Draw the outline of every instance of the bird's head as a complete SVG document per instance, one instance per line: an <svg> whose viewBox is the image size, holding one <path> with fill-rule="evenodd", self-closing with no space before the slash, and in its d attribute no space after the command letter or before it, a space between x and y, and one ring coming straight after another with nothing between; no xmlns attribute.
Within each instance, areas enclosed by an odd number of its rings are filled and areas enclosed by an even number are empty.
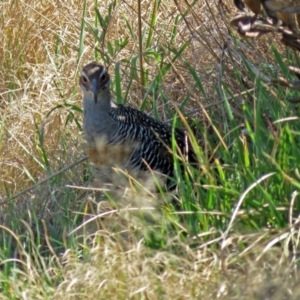
<svg viewBox="0 0 300 300"><path fill-rule="evenodd" d="M88 64L83 67L79 81L80 86L84 94L84 95L91 96L94 101L96 105L98 100L98 95L102 93L103 91L108 90L109 92L110 82L110 77L108 73L106 68L102 65L96 62L93 62Z"/></svg>

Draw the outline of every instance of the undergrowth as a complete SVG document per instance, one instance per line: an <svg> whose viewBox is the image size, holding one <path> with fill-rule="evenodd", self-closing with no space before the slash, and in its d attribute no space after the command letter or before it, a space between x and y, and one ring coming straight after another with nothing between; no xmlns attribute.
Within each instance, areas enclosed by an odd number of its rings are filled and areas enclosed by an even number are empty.
<svg viewBox="0 0 300 300"><path fill-rule="evenodd" d="M287 66L298 66L298 54L285 48L271 35L256 40L243 40L227 25L235 10L231 1L213 2L195 1L188 5L185 1L143 1L140 8L136 3L112 0L101 2L86 1L35 3L31 1L5 1L0 3L2 44L0 48L1 76L0 88L1 110L0 140L1 190L0 281L1 299L105 299L260 299L297 299L300 294L298 286L300 151L299 109L296 92L275 84L279 77L297 80ZM93 171L85 157L81 123L82 117L81 96L77 82L82 65L95 60L107 65L112 78L112 90L116 102L132 105L165 122L186 128L201 167L195 168L179 155L174 155L177 189L168 194L161 185L156 193L152 191L153 180L144 186L132 179L132 190L116 190L113 196L98 188L93 188ZM114 204L114 210L106 210L98 200L104 198Z"/></svg>

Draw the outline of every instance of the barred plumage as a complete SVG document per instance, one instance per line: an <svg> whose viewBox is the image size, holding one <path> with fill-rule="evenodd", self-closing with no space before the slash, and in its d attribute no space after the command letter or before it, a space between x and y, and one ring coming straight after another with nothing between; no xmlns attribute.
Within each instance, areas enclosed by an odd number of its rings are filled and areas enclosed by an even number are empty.
<svg viewBox="0 0 300 300"><path fill-rule="evenodd" d="M92 62L84 67L80 79L80 84L83 94L84 118L84 131L89 151L90 160L98 167L112 167L117 166L126 169L128 168L146 171L150 169L157 171L170 177L174 177L174 169L172 151L172 126L159 121L132 107L116 104L111 100L110 87L110 77L105 67L95 62ZM180 129L174 129L174 137L178 147L183 155L184 155L191 161L195 162L195 156L186 133ZM107 155L112 155L109 159L103 158Z"/></svg>

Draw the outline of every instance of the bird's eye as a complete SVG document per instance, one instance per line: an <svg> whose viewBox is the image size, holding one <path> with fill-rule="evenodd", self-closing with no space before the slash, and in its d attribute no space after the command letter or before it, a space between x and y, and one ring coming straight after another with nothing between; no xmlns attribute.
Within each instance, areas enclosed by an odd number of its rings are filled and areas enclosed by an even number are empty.
<svg viewBox="0 0 300 300"><path fill-rule="evenodd" d="M105 72L104 74L102 74L99 80L99 81L103 82L104 80L105 82L106 76Z"/></svg>
<svg viewBox="0 0 300 300"><path fill-rule="evenodd" d="M83 83L85 83L83 84L87 83L87 78L84 76L81 77Z"/></svg>

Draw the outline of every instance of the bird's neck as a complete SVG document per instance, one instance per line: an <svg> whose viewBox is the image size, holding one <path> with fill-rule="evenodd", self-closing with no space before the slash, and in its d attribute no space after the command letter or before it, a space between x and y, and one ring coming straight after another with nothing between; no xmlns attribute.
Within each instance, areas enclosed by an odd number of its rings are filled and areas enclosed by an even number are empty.
<svg viewBox="0 0 300 300"><path fill-rule="evenodd" d="M103 112L108 112L111 108L111 94L109 89L107 88L106 88L98 94L97 104L93 103L95 106L95 110L99 111L99 110Z"/></svg>
<svg viewBox="0 0 300 300"><path fill-rule="evenodd" d="M95 103L93 99L87 98L83 100L84 110L84 122L83 122L86 138L89 144L94 144L95 136L100 137L105 135L108 140L112 136L116 129L116 125L109 113L112 107L111 101L111 97L109 89L106 89L100 92L98 96L97 103Z"/></svg>
<svg viewBox="0 0 300 300"><path fill-rule="evenodd" d="M87 94L83 95L84 96L83 103L83 107L85 112L88 113L89 117L91 117L94 115L99 117L99 115L107 114L110 110L112 105L111 102L111 96L110 91L109 89L105 89L98 94L97 103L94 102L94 99L90 98L91 96Z"/></svg>

